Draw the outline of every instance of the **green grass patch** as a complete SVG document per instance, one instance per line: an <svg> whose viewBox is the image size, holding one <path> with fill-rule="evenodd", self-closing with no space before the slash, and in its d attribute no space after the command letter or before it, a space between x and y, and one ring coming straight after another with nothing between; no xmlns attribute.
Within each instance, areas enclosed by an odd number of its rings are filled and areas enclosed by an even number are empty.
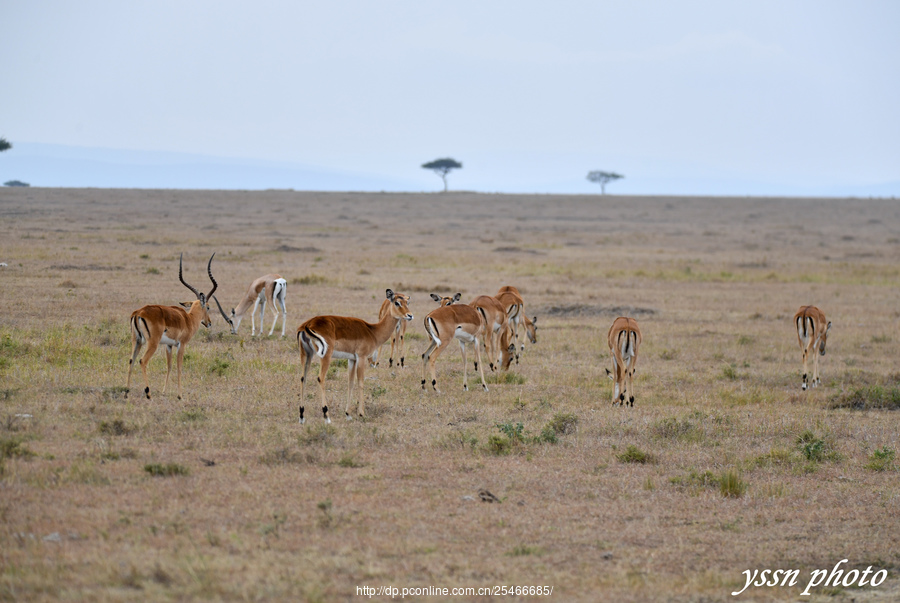
<svg viewBox="0 0 900 603"><path fill-rule="evenodd" d="M324 276L316 274L312 274L301 277L296 277L291 280L291 284L304 285L321 285L325 284L329 282L328 278Z"/></svg>
<svg viewBox="0 0 900 603"><path fill-rule="evenodd" d="M719 487L720 482L720 478L708 470L701 473L692 467L686 475L673 477L669 480L674 486L690 491L694 496L704 489L715 489Z"/></svg>
<svg viewBox="0 0 900 603"><path fill-rule="evenodd" d="M486 382L492 384L498 384L521 385L525 383L526 381L525 377L514 372L510 371L502 371L498 373L492 373L487 376Z"/></svg>
<svg viewBox="0 0 900 603"><path fill-rule="evenodd" d="M831 403L832 408L845 408L855 410L900 410L900 386L873 385L856 388L848 392L841 393L833 397Z"/></svg>
<svg viewBox="0 0 900 603"><path fill-rule="evenodd" d="M175 463L162 464L156 463L144 465L144 471L155 477L187 476L190 473L188 468L182 465Z"/></svg>
<svg viewBox="0 0 900 603"><path fill-rule="evenodd" d="M880 472L885 471L893 471L897 470L897 466L894 463L895 455L895 451L886 446L881 449L875 450L868 458L868 462L865 466L867 469Z"/></svg>
<svg viewBox="0 0 900 603"><path fill-rule="evenodd" d="M734 470L730 470L723 473L719 479L719 490L722 495L727 498L740 498L745 494L748 488L748 484L744 481L739 473Z"/></svg>
<svg viewBox="0 0 900 603"><path fill-rule="evenodd" d="M616 455L616 457L620 462L625 463L650 464L654 464L657 462L655 456L638 448L636 445L628 445L624 452Z"/></svg>

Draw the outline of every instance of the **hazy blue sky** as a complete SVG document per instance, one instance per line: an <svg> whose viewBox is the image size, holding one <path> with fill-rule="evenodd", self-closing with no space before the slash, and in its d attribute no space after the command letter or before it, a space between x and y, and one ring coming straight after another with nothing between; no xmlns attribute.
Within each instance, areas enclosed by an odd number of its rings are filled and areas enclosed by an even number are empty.
<svg viewBox="0 0 900 603"><path fill-rule="evenodd" d="M0 157L0 167L30 143L181 153L321 167L334 172L388 179L409 190L438 190L440 179L419 167L423 162L450 155L465 166L450 176L451 188L484 191L592 192L598 188L584 179L590 169L614 170L627 175L608 192L637 193L900 194L900 1L842 1L470 1L170 1L0 0L0 134L18 146Z"/></svg>

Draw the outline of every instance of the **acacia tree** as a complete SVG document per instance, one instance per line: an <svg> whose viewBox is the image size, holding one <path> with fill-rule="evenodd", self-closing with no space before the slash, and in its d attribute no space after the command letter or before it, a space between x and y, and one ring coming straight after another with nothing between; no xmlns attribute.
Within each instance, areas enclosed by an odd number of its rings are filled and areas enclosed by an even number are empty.
<svg viewBox="0 0 900 603"><path fill-rule="evenodd" d="M0 137L0 152L5 151L11 148L12 148L12 144L8 142L5 138Z"/></svg>
<svg viewBox="0 0 900 603"><path fill-rule="evenodd" d="M451 170L463 167L462 164L451 158L442 158L423 164L421 167L425 169L429 169L433 171L442 178L444 185L444 192L447 192L447 175Z"/></svg>
<svg viewBox="0 0 900 603"><path fill-rule="evenodd" d="M612 181L624 178L624 176L618 173L595 170L588 173L587 178L590 181L601 185L601 194L605 194L605 188L606 184Z"/></svg>

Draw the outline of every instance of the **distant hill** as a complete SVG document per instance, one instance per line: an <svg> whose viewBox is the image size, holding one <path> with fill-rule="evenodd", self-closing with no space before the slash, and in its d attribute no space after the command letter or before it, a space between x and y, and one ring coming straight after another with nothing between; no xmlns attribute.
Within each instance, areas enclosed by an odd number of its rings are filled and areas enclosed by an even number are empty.
<svg viewBox="0 0 900 603"><path fill-rule="evenodd" d="M41 187L141 188L254 190L277 189L358 191L390 191L421 190L421 184L361 173L346 172L302 164L196 155L181 153L122 150L28 143L15 143L13 149L3 154L0 163L0 181L17 180Z"/></svg>

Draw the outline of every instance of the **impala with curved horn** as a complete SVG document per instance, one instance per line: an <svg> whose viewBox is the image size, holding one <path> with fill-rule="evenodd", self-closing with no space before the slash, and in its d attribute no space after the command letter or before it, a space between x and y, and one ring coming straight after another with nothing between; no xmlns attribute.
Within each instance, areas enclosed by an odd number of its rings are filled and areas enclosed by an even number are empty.
<svg viewBox="0 0 900 603"><path fill-rule="evenodd" d="M144 344L148 344L147 352L140 361L145 384L144 392L148 400L151 398L147 365L161 344L166 345L167 371L163 393L166 392L171 369L173 348L177 349L177 377L178 399L182 399L181 372L185 347L198 330L201 324L208 328L210 324L208 301L218 287L211 271L211 263L215 253L210 258L207 269L212 288L209 293L203 294L184 280L182 269L183 253L179 259L179 280L196 295L197 300L190 302L184 302L177 306L147 305L133 312L130 319L133 352L130 361L126 389L126 397L129 390L134 362L137 358Z"/></svg>
<svg viewBox="0 0 900 603"><path fill-rule="evenodd" d="M256 336L255 320L258 307L259 309L260 328L258 335L263 336L265 310L267 301L271 306L275 316L268 336L272 336L280 314L282 321L282 327L281 338L285 336L286 313L285 298L287 281L278 274L269 274L258 278L253 281L243 299L236 308L232 308L230 316L226 314L216 298L213 298L220 312L225 320L231 327L232 334L236 334L243 318L252 304L251 317L251 337Z"/></svg>

